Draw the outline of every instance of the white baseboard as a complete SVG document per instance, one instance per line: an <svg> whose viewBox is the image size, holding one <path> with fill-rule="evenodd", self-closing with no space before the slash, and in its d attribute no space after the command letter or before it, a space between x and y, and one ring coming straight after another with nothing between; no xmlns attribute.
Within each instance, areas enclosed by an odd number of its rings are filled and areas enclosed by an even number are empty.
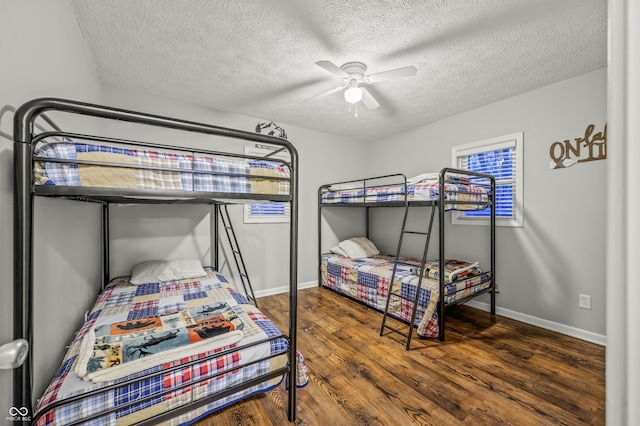
<svg viewBox="0 0 640 426"><path fill-rule="evenodd" d="M288 285L286 286L278 287L270 289L257 291L255 293L256 298L268 296L282 293L286 293L290 290ZM314 287L318 286L318 282L317 280L311 281L303 283L298 283L298 290Z"/></svg>
<svg viewBox="0 0 640 426"><path fill-rule="evenodd" d="M532 325L560 333L583 340L603 346L606 346L606 336L573 327L517 312L504 308L496 307L496 314ZM289 292L289 286L284 286L255 292L256 297L262 297ZM485 311L490 311L490 303L482 302L476 300L472 300L466 303L469 306ZM298 290L314 287L318 286L318 280L301 283L298 283Z"/></svg>
<svg viewBox="0 0 640 426"><path fill-rule="evenodd" d="M496 307L496 314L532 325L560 333L583 340L603 346L606 346L606 336L584 330L558 323L503 308ZM490 311L490 303L472 300L466 303L466 305L485 311Z"/></svg>

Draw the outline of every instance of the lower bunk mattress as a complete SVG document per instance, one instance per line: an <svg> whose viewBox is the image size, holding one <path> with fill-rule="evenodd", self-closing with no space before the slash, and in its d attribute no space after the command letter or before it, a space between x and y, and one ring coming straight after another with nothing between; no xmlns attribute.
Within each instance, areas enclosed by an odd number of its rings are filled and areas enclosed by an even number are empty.
<svg viewBox="0 0 640 426"><path fill-rule="evenodd" d="M379 311L384 311L389 290L389 284L393 270L394 260L393 256L381 255L356 259L330 253L321 255L321 285L358 301ZM437 338L439 331L437 306L440 299L438 273L435 267L437 261L430 262L424 269L418 267L420 260L413 258L403 257L398 263L392 291L405 297L415 298L417 288L421 272L423 275L415 321L418 336L425 338ZM445 290L444 301L446 305L454 303L491 287L491 272L481 272L476 263L447 259L445 270ZM389 315L406 323L411 321L413 303L397 297L390 297Z"/></svg>
<svg viewBox="0 0 640 426"><path fill-rule="evenodd" d="M129 425L231 388L287 366L289 342L277 327L222 275L210 268L205 268L207 275L201 278L137 285L130 284L129 278L119 278L112 281L99 296L84 325L77 333L52 381L36 405L37 425L63 425L74 423L92 425ZM165 424L188 424L206 415L251 395L266 392L282 383L283 375L272 378L214 401L169 420ZM297 387L304 386L309 379L303 356L296 354ZM79 400L68 400L80 394Z"/></svg>

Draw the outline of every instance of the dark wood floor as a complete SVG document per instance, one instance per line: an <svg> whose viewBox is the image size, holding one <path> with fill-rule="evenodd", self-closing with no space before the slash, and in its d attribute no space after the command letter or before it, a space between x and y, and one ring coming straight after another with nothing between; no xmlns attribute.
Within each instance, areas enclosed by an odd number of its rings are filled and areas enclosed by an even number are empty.
<svg viewBox="0 0 640 426"><path fill-rule="evenodd" d="M310 383L297 392L297 425L504 425L600 425L605 423L605 351L603 347L464 306L448 310L446 342L414 339L411 351L405 351L400 335L388 331L379 336L381 314L323 288L312 288L299 291L298 348L305 357L310 375ZM283 385L275 390L233 405L199 422L198 426L221 425L282 425L288 423L286 415L287 394ZM286 329L288 294L259 298L259 307L278 325Z"/></svg>

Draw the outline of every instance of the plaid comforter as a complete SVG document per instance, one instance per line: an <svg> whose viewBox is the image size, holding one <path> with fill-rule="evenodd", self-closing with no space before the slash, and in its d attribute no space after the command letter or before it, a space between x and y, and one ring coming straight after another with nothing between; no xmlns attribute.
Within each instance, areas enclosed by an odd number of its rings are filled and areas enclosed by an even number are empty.
<svg viewBox="0 0 640 426"><path fill-rule="evenodd" d="M323 254L321 261L321 285L361 302L379 311L384 311L393 267L393 257L382 255L358 259L347 258L336 254ZM438 337L438 320L439 282L434 279L423 277L416 315L415 324L419 337ZM445 303L449 304L487 288L491 285L491 273L482 273L478 269L478 275L445 284ZM393 293L398 293L405 297L415 298L419 277L415 273L416 267L421 262L414 258L401 258L402 263L398 263L393 288ZM390 297L389 315L408 323L411 321L413 303L397 297Z"/></svg>
<svg viewBox="0 0 640 426"><path fill-rule="evenodd" d="M405 185L394 185L392 186L380 186L367 188L349 189L333 191L322 194L321 199L321 204L354 203L363 203L368 202L373 203L399 201L405 201ZM486 203L490 200L487 188L467 183L445 183L445 200L463 202ZM439 199L439 185L437 181L429 181L413 184L407 184L406 197L408 201L431 201ZM488 205L458 204L447 204L446 209L469 210L485 209Z"/></svg>
<svg viewBox="0 0 640 426"><path fill-rule="evenodd" d="M43 145L34 151L34 156L93 163L91 164L77 164L73 162L58 162L42 160L34 162L34 181L36 185L51 185L146 189L159 190L265 194L289 195L289 181L271 178L289 178L289 169L280 162L262 160L196 156L138 149L132 149L71 142L56 142Z"/></svg>
<svg viewBox="0 0 640 426"><path fill-rule="evenodd" d="M111 413L99 416L82 424L99 425L124 425L131 424L237 385L286 365L288 344L274 324L217 272L207 267L208 275L196 281L186 280L133 286L124 278L113 280L100 295L85 324L76 335L64 358L61 366L37 404L36 413L46 412L35 424L42 425L64 425L112 409ZM109 324L120 324L125 320L143 324L164 313L181 312L186 308L191 308L192 312L200 312L202 306L216 306L225 303L237 320L236 325L241 324L242 340L222 348L215 344L210 347L202 347L202 353L190 356L176 356L174 360L155 365L150 361L140 370L118 380L97 383L83 380L77 374L82 343L90 331ZM282 380L281 376L203 406L171 420L168 424L179 424L192 421L220 408L253 394L265 392L277 386ZM82 394L119 382L140 377L140 381L124 385L50 409L46 407L75 395ZM304 386L309 379L303 356L297 355L297 386ZM230 368L242 366L270 355L274 357L213 377ZM92 354L100 358L107 349L98 344L93 347ZM193 385L188 383L207 377L212 377L201 383ZM270 337L275 337L270 341L247 347L249 343L261 342ZM222 354L200 362L204 357L216 354ZM189 361L198 361L190 366L181 366ZM149 374L164 372L153 378Z"/></svg>

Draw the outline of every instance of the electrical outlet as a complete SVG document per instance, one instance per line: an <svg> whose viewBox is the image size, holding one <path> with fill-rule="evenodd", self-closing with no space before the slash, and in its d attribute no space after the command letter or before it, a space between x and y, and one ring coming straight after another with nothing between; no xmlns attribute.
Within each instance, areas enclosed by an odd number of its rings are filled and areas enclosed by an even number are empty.
<svg viewBox="0 0 640 426"><path fill-rule="evenodd" d="M591 295L579 294L579 308L587 309L591 310Z"/></svg>

